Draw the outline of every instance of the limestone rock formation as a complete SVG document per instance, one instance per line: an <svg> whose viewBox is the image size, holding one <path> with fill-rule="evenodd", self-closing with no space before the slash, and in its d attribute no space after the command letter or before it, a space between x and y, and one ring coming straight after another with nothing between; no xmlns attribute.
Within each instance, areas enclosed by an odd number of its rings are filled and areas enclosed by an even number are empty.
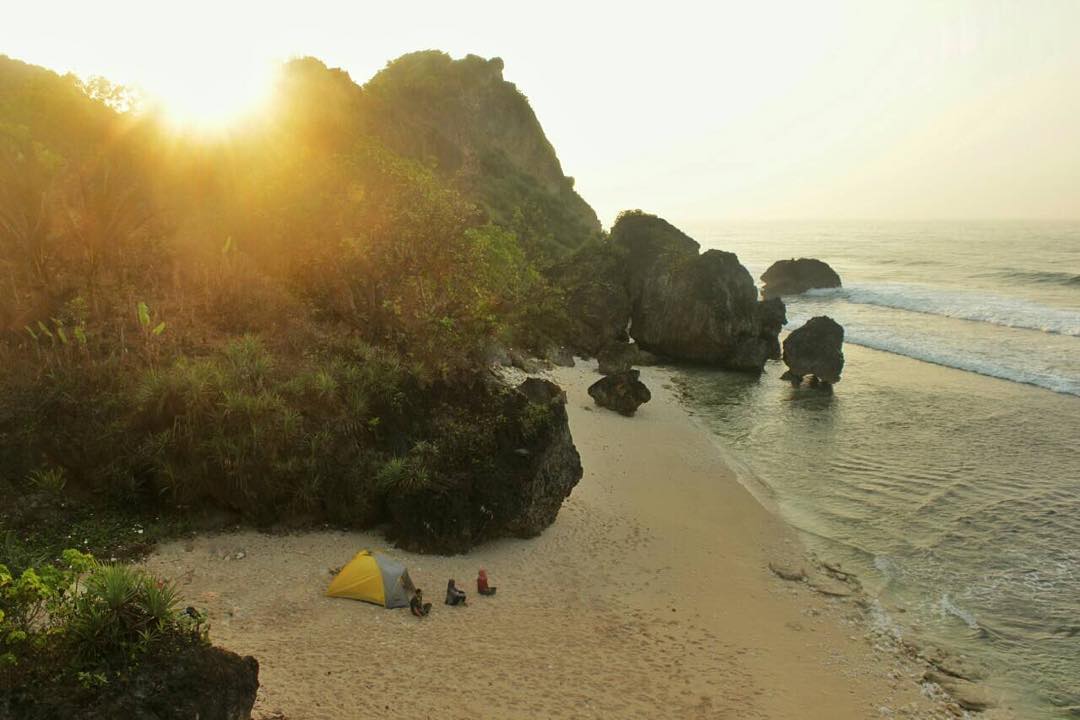
<svg viewBox="0 0 1080 720"><path fill-rule="evenodd" d="M643 349L676 359L706 363L739 370L761 370L766 360L777 355L777 319L783 319L782 306L778 309L775 303L762 307L752 278L733 253L711 249L699 255L697 243L662 219L640 213L624 213L612 230L612 243L624 248L627 255L627 276L633 302L631 335Z"/></svg>
<svg viewBox="0 0 1080 720"><path fill-rule="evenodd" d="M815 385L822 384L826 389L834 383L839 381L844 363L842 348L844 336L843 327L827 316L819 316L811 319L803 326L791 332L783 343L783 359L790 370L781 377L797 384L806 376L810 375Z"/></svg>
<svg viewBox="0 0 1080 720"><path fill-rule="evenodd" d="M529 454L515 453L505 476L496 482L490 508L503 508L505 513L500 534L531 538L539 534L554 521L562 504L583 476L581 460L572 438L565 406L566 394L556 383L531 377L521 385L510 403L510 410L520 413L536 412L529 405L539 409L541 416L533 426L525 429L522 446Z"/></svg>
<svg viewBox="0 0 1080 720"><path fill-rule="evenodd" d="M762 296L766 299L799 294L815 288L832 288L841 286L841 280L838 274L826 263L820 260L809 258L800 258L774 262L760 277L763 283Z"/></svg>
<svg viewBox="0 0 1080 720"><path fill-rule="evenodd" d="M612 229L609 241L584 247L549 273L554 283L562 288L568 302L570 342L580 351L596 355L614 340L626 341L625 329L641 351L669 359L703 363L731 369L761 371L766 360L780 358L778 332L786 321L783 303L778 299L760 302L753 279L734 254L713 249L699 254L698 243L663 219L638 211L622 212Z"/></svg>
<svg viewBox="0 0 1080 720"><path fill-rule="evenodd" d="M641 404L648 402L651 398L651 393L640 379L638 370L628 370L607 375L588 388L588 392L597 404L627 416L632 416Z"/></svg>
<svg viewBox="0 0 1080 720"><path fill-rule="evenodd" d="M637 299L641 296L646 282L656 277L657 272L677 267L699 256L699 244L680 230L661 218L638 211L622 212L611 230L610 243L622 253L625 284L636 307Z"/></svg>

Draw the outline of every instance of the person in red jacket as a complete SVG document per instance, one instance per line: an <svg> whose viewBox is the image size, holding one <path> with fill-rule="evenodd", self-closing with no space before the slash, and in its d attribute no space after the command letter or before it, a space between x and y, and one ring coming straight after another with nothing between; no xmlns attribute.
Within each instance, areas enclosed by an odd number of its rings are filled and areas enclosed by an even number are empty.
<svg viewBox="0 0 1080 720"><path fill-rule="evenodd" d="M480 568L477 579L477 592L481 595L490 596L495 595L497 588L489 585L488 576L487 578L486 570Z"/></svg>

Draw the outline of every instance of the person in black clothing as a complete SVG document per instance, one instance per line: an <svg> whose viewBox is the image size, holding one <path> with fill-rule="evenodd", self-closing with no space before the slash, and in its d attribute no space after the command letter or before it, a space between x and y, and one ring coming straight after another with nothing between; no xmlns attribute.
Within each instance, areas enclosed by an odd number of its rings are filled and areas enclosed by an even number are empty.
<svg viewBox="0 0 1080 720"><path fill-rule="evenodd" d="M461 605L466 605L466 593L457 588L456 588L454 579L450 579L448 583L445 603L452 606Z"/></svg>
<svg viewBox="0 0 1080 720"><path fill-rule="evenodd" d="M417 588L413 596L410 601L410 610L413 615L417 617L423 617L430 613L431 607L431 603L424 603L421 589Z"/></svg>

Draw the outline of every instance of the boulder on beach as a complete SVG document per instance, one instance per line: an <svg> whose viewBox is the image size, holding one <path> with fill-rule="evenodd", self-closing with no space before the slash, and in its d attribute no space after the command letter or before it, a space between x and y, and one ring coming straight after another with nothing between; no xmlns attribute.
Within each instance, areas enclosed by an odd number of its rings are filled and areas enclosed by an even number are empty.
<svg viewBox="0 0 1080 720"><path fill-rule="evenodd" d="M539 379L529 379L523 383L510 401L508 411L522 414L541 412L539 419L526 429L523 446L516 449L513 456L507 455L505 473L497 478L500 491L489 500L491 506L503 508L504 518L490 517L490 521L502 520L498 534L533 538L554 522L562 504L583 476L581 460L571 435L566 408L566 393L556 383ZM528 404L523 404L516 398L525 398ZM524 455L516 451L527 450Z"/></svg>
<svg viewBox="0 0 1080 720"><path fill-rule="evenodd" d="M772 264L760 277L764 284L761 296L765 299L801 294L811 289L841 287L841 280L838 274L826 263L820 260L811 258L798 258L800 259L781 260Z"/></svg>
<svg viewBox="0 0 1080 720"><path fill-rule="evenodd" d="M598 405L615 411L627 416L632 416L640 405L648 402L651 398L651 393L640 379L638 370L629 370L608 375L599 380L588 388L588 393Z"/></svg>
<svg viewBox="0 0 1080 720"><path fill-rule="evenodd" d="M811 319L804 325L791 332L783 342L783 360L790 370L781 377L797 384L806 376L811 375L813 385L825 389L839 381L844 364L844 358L842 350L844 331L842 326L827 316L818 316Z"/></svg>
<svg viewBox="0 0 1080 720"><path fill-rule="evenodd" d="M529 377L514 389L504 390L496 415L487 420L493 424L494 446L480 457L473 457L469 446L462 446L458 457L462 465L442 470L438 476L425 472L426 481L400 485L385 497L389 535L400 547L412 551L448 554L467 551L482 541L508 536L527 538L537 536L554 521L563 503L583 476L581 460L572 438L565 406L566 394L558 385L546 379ZM451 443L455 439L451 431L444 442Z"/></svg>

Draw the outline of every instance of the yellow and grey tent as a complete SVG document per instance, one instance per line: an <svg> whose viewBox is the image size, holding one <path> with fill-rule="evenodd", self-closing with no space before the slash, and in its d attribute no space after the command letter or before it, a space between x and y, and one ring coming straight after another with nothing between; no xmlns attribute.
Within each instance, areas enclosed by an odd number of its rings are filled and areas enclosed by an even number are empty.
<svg viewBox="0 0 1080 720"><path fill-rule="evenodd" d="M362 550L337 574L327 590L326 595L333 597L341 597L365 601L391 608L395 608L408 606L414 590L413 584L404 565L389 557Z"/></svg>

